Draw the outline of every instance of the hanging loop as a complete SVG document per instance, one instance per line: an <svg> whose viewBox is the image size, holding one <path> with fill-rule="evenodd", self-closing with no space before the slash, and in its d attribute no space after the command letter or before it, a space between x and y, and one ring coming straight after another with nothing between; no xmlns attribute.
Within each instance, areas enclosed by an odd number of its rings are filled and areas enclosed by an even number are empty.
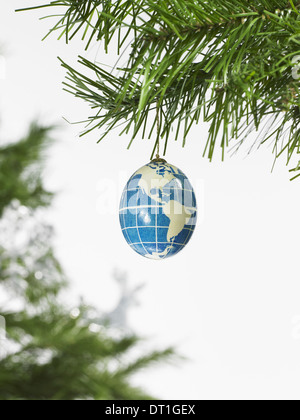
<svg viewBox="0 0 300 420"><path fill-rule="evenodd" d="M160 128L161 130L160 123L160 112L159 101L157 101L156 108L156 114L157 132L156 147L157 151L156 158L152 160L152 162L161 163L167 163L167 161L161 158L160 157Z"/></svg>
<svg viewBox="0 0 300 420"><path fill-rule="evenodd" d="M159 103L157 100L156 109L156 113L157 131L157 152L156 159L160 159L160 112Z"/></svg>

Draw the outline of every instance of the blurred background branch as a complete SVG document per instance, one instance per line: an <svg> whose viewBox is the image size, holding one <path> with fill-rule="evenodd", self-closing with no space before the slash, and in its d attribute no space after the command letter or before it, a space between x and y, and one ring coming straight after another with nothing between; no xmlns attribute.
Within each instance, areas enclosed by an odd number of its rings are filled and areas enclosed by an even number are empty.
<svg viewBox="0 0 300 420"><path fill-rule="evenodd" d="M67 279L52 247L53 228L45 222L45 215L42 209L50 205L52 194L44 189L42 178L42 171L45 160L45 153L50 143L51 128L44 128L35 124L30 127L28 135L21 141L0 148L0 284L1 291L0 313L5 319L7 337L6 341L1 340L0 365L0 400L54 400L97 399L147 399L151 397L142 389L131 385L131 379L134 374L157 363L164 363L174 358L174 352L171 348L161 351L151 351L142 355L139 346L142 340L129 330L126 320L126 312L135 299L136 290L130 290L125 276L120 274L116 277L121 287L121 296L119 304L111 313L104 314L82 301L76 308L70 307L64 300L68 287Z"/></svg>

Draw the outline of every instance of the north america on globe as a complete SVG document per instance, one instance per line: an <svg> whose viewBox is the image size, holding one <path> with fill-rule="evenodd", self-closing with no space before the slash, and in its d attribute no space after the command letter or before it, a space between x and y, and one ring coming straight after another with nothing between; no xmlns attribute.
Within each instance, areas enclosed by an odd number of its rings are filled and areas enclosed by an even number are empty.
<svg viewBox="0 0 300 420"><path fill-rule="evenodd" d="M196 227L197 215L197 205L194 191L190 182L181 170L161 159L157 159L139 169L129 180L122 195L120 207L120 223L124 237L134 251L147 258L157 260L165 259L178 253L188 244Z"/></svg>

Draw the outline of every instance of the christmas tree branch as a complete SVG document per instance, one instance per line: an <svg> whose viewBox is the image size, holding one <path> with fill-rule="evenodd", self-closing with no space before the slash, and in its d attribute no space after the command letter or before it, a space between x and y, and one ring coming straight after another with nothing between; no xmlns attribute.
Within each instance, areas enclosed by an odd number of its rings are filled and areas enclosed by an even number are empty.
<svg viewBox="0 0 300 420"><path fill-rule="evenodd" d="M84 26L84 39L89 32L87 47L94 40L103 40L106 52L115 34L118 53L125 52L125 39L132 39L126 65L117 68L108 73L101 66L80 57L80 63L85 69L80 72L63 63L68 72L66 89L89 103L96 114L89 118L89 124L84 134L95 128L104 129L100 139L115 127L123 124L122 132L131 133L133 141L139 133L143 137L152 135L155 126L154 111L158 103L161 112L160 137L165 139L165 150L172 134L176 140L181 136L185 145L190 128L201 120L210 124L205 152L211 160L217 144L221 145L223 158L228 145L235 139L235 146L239 147L249 126L257 130L263 126L266 116L276 121L283 121L271 134L265 132L259 140L259 145L270 139L274 140L274 152L278 158L285 151L289 163L299 148L299 82L295 76L295 57L300 54L300 35L299 4L294 2L257 0L252 2L232 0L208 1L204 0L126 1L111 2L95 1L69 1L51 2L48 6L67 6L67 12L53 29L61 27L69 42Z"/></svg>

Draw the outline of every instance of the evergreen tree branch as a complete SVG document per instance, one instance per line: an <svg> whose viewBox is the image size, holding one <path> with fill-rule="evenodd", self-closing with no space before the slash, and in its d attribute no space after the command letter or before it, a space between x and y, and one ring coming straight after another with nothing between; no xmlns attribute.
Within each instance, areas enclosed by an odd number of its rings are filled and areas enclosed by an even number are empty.
<svg viewBox="0 0 300 420"><path fill-rule="evenodd" d="M101 66L80 57L80 63L84 69L80 72L61 62L67 71L66 89L89 103L95 114L89 118L85 134L96 128L103 130L100 140L115 127L123 124L121 133L131 133L133 141L138 135L151 137L154 129L154 111L158 102L161 112L161 124L159 136L165 140L165 151L171 136L177 139L182 136L184 146L192 126L202 121L209 123L209 134L204 153L212 160L217 144L221 146L223 159L228 145L239 147L244 140L243 135L248 128L259 130L265 122L266 116L277 121L282 119L283 124L275 129L271 138L267 132L257 142L262 145L266 140L274 141L274 152L277 158L284 152L289 164L299 149L299 132L298 127L300 115L299 82L294 76L295 65L294 58L300 54L300 34L299 3L283 0L269 1L205 0L121 1L116 2L92 1L76 2L72 1L52 2L48 6L62 5L66 7L66 12L59 24L69 41L86 24L84 35L89 34L87 46L94 40L104 40L104 49L108 51L112 40L116 38L117 52L125 52L124 39L132 39L131 48L126 65L118 68L109 73Z"/></svg>
<svg viewBox="0 0 300 420"><path fill-rule="evenodd" d="M1 321L5 318L7 340L3 341L0 335L0 400L28 400L129 399L151 398L143 390L130 384L132 375L140 370L151 366L155 362L167 362L174 356L170 350L153 352L144 356L138 350L141 339L133 334L120 331L117 338L98 311L83 304L74 312L62 300L62 294L66 289L66 277L52 249L53 229L40 220L39 208L49 204L44 198L44 188L41 176L41 170L49 136L48 129L33 126L23 141L0 148L1 175L0 180L1 189L0 240L0 283L1 293L8 297L6 305L0 304ZM35 188L37 180L41 186L40 191ZM133 357L133 351L139 353L138 357Z"/></svg>
<svg viewBox="0 0 300 420"><path fill-rule="evenodd" d="M22 205L32 208L36 208L40 206L47 206L50 202L52 195L43 188L41 175L43 167L43 162L45 155L45 151L49 144L49 133L52 128L39 127L34 123L30 129L28 135L20 142L6 146L0 147L0 218L3 212L11 203L13 199L19 200Z"/></svg>

